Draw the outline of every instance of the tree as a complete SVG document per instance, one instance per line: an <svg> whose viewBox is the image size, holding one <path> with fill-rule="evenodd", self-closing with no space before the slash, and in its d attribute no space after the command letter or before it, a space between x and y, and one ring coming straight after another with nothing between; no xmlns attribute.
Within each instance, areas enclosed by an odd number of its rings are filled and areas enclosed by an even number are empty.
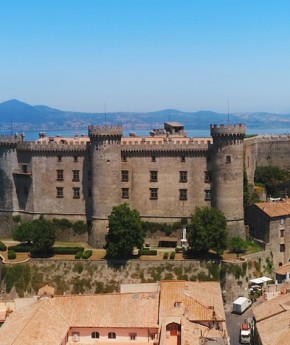
<svg viewBox="0 0 290 345"><path fill-rule="evenodd" d="M109 231L106 237L106 243L105 247L108 257L115 258L128 257L132 254L134 247L141 249L143 245L145 236L143 230L139 212L136 210L131 210L128 204L125 203L118 206L113 207L112 212L109 217Z"/></svg>
<svg viewBox="0 0 290 345"><path fill-rule="evenodd" d="M56 238L55 229L54 225L49 221L43 218L40 218L32 221L31 236L33 247L33 252L40 253L44 255L44 256L48 256L50 250L54 244Z"/></svg>
<svg viewBox="0 0 290 345"><path fill-rule="evenodd" d="M187 227L189 233L188 236L188 241L190 246L193 251L200 253L206 252L211 249L217 253L222 254L227 247L227 224L226 219L223 213L216 208L206 207L197 207L192 217L191 223Z"/></svg>
<svg viewBox="0 0 290 345"><path fill-rule="evenodd" d="M287 181L289 178L289 174L287 171L276 166L258 166L255 171L254 179L255 183L258 183L264 185L266 190L267 194L273 197L280 197L280 187L282 183Z"/></svg>
<svg viewBox="0 0 290 345"><path fill-rule="evenodd" d="M47 220L43 217L40 217L39 219L31 221L27 221L20 224L15 230L13 234L13 239L23 243L26 242L32 247L32 252L40 254L47 256L51 248L54 244L56 238L55 231L55 226L52 222Z"/></svg>
<svg viewBox="0 0 290 345"><path fill-rule="evenodd" d="M26 221L24 222L23 222L17 226L13 233L13 239L22 243L28 242L26 243L31 244L31 232L32 222L30 221Z"/></svg>

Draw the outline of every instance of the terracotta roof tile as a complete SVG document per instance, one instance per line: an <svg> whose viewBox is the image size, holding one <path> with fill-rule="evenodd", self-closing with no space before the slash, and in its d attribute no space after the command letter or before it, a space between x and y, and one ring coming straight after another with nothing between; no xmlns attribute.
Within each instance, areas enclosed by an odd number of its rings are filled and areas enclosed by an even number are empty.
<svg viewBox="0 0 290 345"><path fill-rule="evenodd" d="M290 215L290 203L286 202L263 202L261 203L256 203L255 206L262 210L265 213L270 217L277 217L286 216Z"/></svg>

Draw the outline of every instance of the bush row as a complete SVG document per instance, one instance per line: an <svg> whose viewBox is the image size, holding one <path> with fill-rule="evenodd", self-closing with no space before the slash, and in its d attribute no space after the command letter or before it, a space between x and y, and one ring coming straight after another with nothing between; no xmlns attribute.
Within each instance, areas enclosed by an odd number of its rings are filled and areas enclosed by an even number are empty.
<svg viewBox="0 0 290 345"><path fill-rule="evenodd" d="M148 249L150 250L146 249L147 250L142 249L138 251L140 252L139 253L140 257L142 255L149 255L153 256L157 255L157 250L154 250L150 249L152 250Z"/></svg>
<svg viewBox="0 0 290 345"><path fill-rule="evenodd" d="M84 247L53 247L52 250L53 254L67 254L67 255L71 254L75 255L79 252L84 252Z"/></svg>

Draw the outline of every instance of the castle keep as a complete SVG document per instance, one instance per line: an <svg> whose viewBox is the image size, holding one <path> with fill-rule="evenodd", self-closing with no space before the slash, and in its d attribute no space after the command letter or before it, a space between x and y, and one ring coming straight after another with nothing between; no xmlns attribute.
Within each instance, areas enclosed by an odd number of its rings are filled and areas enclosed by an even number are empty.
<svg viewBox="0 0 290 345"><path fill-rule="evenodd" d="M179 221L183 218L190 218L196 206L210 206L217 207L225 214L232 236L244 236L243 205L243 158L245 125L211 125L211 138L191 138L187 136L181 123L165 123L164 129L153 130L150 136L137 136L132 134L128 137L123 137L122 126L89 126L88 137L78 136L73 138L47 137L42 133L37 141L25 141L23 136L0 137L0 211L2 216L21 214L21 216L35 218L42 214L49 218L67 218L71 220L83 220L93 224L89 242L98 247L102 247L107 229L107 220L113 206L126 202L139 211L143 220L162 222L170 222Z"/></svg>

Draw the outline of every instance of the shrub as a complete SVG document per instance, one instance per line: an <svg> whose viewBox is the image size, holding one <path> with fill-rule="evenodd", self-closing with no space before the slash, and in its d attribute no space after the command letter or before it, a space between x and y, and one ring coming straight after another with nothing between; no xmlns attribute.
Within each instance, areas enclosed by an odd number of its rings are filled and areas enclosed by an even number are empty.
<svg viewBox="0 0 290 345"><path fill-rule="evenodd" d="M82 255L83 255L83 251L78 251L75 255L75 259L81 259Z"/></svg>
<svg viewBox="0 0 290 345"><path fill-rule="evenodd" d="M92 250L86 250L82 256L82 259L87 259L91 257L93 252Z"/></svg>
<svg viewBox="0 0 290 345"><path fill-rule="evenodd" d="M182 247L176 247L175 250L176 253L183 253L184 252L184 248Z"/></svg>
<svg viewBox="0 0 290 345"><path fill-rule="evenodd" d="M73 230L75 234L82 234L86 232L87 232L88 229L86 223L82 221L78 221L74 223L73 224Z"/></svg>
<svg viewBox="0 0 290 345"><path fill-rule="evenodd" d="M69 229L73 226L72 222L71 222L67 219L64 218L60 219L53 218L52 221L54 225L58 228L62 230Z"/></svg>
<svg viewBox="0 0 290 345"><path fill-rule="evenodd" d="M16 252L30 252L32 251L32 247L30 245L22 244L24 243L17 245L13 246L9 246L8 249L9 250Z"/></svg>
<svg viewBox="0 0 290 345"><path fill-rule="evenodd" d="M163 259L168 259L168 252L165 252L163 255Z"/></svg>
<svg viewBox="0 0 290 345"><path fill-rule="evenodd" d="M171 252L170 255L170 259L175 259L175 252Z"/></svg>
<svg viewBox="0 0 290 345"><path fill-rule="evenodd" d="M8 259L11 260L16 259L16 253L12 250L8 250Z"/></svg>
<svg viewBox="0 0 290 345"><path fill-rule="evenodd" d="M7 246L1 241L0 242L0 251L6 251L7 250Z"/></svg>
<svg viewBox="0 0 290 345"><path fill-rule="evenodd" d="M142 248L139 252L139 255L148 255L153 256L157 255L157 250L151 250L153 249L149 250L145 250L144 252Z"/></svg>

